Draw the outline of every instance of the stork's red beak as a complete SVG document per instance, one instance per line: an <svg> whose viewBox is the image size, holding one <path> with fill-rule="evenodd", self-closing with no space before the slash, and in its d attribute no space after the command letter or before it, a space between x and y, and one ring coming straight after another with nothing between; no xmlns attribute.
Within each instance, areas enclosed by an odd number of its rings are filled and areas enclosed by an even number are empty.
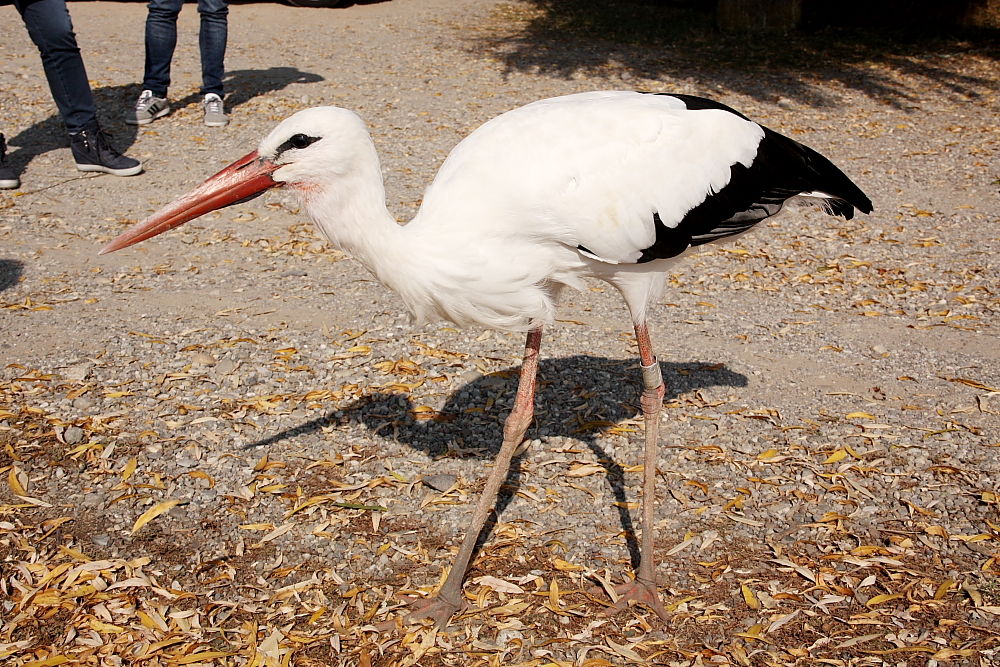
<svg viewBox="0 0 1000 667"><path fill-rule="evenodd" d="M279 166L259 157L256 150L222 170L189 193L160 210L107 244L99 253L104 254L122 249L175 228L204 214L235 203L258 194L281 183L272 180L271 175Z"/></svg>

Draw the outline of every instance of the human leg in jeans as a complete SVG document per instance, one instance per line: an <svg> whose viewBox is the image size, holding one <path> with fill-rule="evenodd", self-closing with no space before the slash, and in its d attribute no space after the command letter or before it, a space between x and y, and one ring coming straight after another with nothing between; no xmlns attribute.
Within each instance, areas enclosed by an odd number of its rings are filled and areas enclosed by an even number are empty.
<svg viewBox="0 0 1000 667"><path fill-rule="evenodd" d="M177 40L177 17L183 6L183 0L149 0L145 34L146 54L143 89L133 111L125 121L131 124L144 125L169 113L170 107L167 98L172 60ZM201 54L203 82L202 91L206 125L221 126L228 123L222 107L224 60L228 30L228 0L199 0L198 9L201 20L199 39Z"/></svg>
<svg viewBox="0 0 1000 667"><path fill-rule="evenodd" d="M100 129L96 116L94 101L65 0L15 0L15 5L23 20L31 38L39 51L50 90L70 136L70 142L77 168L83 171L98 171L122 176L135 175L143 169L137 160L120 155L110 144L107 137Z"/></svg>
<svg viewBox="0 0 1000 667"><path fill-rule="evenodd" d="M136 125L144 125L170 113L170 107L167 97L170 80L171 65L177 39L177 17L183 6L183 0L150 0L147 7L148 11L145 26L145 60L142 92L132 112L127 115L126 123Z"/></svg>
<svg viewBox="0 0 1000 667"><path fill-rule="evenodd" d="M224 63L228 33L228 0L198 0L198 9L200 16L200 29L199 38L203 83L201 91L203 97L204 121L206 125L216 127L225 126L229 121L224 112L222 99L224 95L223 83Z"/></svg>

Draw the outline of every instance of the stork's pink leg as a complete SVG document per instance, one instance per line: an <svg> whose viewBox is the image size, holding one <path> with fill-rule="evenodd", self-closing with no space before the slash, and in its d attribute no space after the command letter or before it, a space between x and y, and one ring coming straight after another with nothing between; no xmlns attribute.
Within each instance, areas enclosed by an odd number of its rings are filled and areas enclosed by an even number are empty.
<svg viewBox="0 0 1000 667"><path fill-rule="evenodd" d="M462 585L478 539L493 507L500 487L507 476L512 458L533 418L534 395L542 330L541 325L527 334L527 340L521 369L518 389L513 408L504 425L504 440L460 548L445 583L435 597L416 604L416 608L406 618L407 622L431 618L437 627L444 627L450 618L463 604Z"/></svg>
<svg viewBox="0 0 1000 667"><path fill-rule="evenodd" d="M615 613L627 608L629 601L640 603L650 608L663 620L667 620L667 613L657 593L654 559L654 511L658 429L661 406L665 390L659 366L652 349L646 322L635 324L635 331L640 353L644 390L641 398L645 427L645 442L642 514L642 535L640 549L640 562L635 581L617 587L616 591L620 597L616 603L608 612Z"/></svg>

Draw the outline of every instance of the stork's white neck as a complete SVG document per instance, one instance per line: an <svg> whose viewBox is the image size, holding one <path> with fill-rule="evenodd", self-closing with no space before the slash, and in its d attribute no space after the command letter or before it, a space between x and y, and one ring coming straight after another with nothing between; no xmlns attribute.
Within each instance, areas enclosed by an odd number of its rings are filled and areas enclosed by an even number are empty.
<svg viewBox="0 0 1000 667"><path fill-rule="evenodd" d="M326 237L336 246L360 262L383 282L394 289L398 288L384 269L397 264L402 252L404 229L387 210L384 187L377 159L372 164L356 165L357 169L333 181L321 184L306 182L291 185L305 205L310 217Z"/></svg>
<svg viewBox="0 0 1000 667"><path fill-rule="evenodd" d="M299 197L312 220L331 243L362 264L382 283L400 295L411 311L420 319L433 318L433 314L427 311L435 291L430 283L438 255L432 247L425 247L416 236L399 224L387 209L385 191L379 161L370 137L366 137L371 150L359 151L348 170L332 178L300 181L289 185Z"/></svg>

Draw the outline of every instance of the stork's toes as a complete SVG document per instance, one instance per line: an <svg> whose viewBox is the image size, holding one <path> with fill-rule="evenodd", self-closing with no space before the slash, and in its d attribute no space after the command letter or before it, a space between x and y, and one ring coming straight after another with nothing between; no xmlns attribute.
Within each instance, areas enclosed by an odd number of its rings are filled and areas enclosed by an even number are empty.
<svg viewBox="0 0 1000 667"><path fill-rule="evenodd" d="M442 629L446 628L449 620L463 605L462 603L449 601L438 595L430 598L420 599L413 599L410 603L413 610L402 619L405 624L412 624L427 619L432 620L436 628Z"/></svg>
<svg viewBox="0 0 1000 667"><path fill-rule="evenodd" d="M630 601L644 605L656 613L659 618L664 621L668 621L668 614L659 597L655 583L637 580L614 587L618 597L617 602L603 612L607 617L628 609Z"/></svg>

